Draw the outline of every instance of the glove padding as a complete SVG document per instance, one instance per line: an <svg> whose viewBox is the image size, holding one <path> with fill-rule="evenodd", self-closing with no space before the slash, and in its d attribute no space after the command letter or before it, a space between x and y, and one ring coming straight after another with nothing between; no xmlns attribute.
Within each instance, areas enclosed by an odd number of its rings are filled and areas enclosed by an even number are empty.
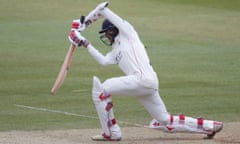
<svg viewBox="0 0 240 144"><path fill-rule="evenodd" d="M87 48L90 43L86 38L81 35L79 31L75 30L71 30L70 34L69 34L68 38L71 43L76 46L82 46L86 48Z"/></svg>

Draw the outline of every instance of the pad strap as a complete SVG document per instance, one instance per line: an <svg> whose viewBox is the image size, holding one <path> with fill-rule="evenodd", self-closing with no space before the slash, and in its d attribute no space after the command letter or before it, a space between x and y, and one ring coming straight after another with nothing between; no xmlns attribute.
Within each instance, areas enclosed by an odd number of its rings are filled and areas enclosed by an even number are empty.
<svg viewBox="0 0 240 144"><path fill-rule="evenodd" d="M102 92L99 96L99 99L102 101L108 98L110 98L111 95L109 94L105 96Z"/></svg>
<svg viewBox="0 0 240 144"><path fill-rule="evenodd" d="M198 128L201 129L203 128L203 121L204 121L202 117L201 117L197 119Z"/></svg>

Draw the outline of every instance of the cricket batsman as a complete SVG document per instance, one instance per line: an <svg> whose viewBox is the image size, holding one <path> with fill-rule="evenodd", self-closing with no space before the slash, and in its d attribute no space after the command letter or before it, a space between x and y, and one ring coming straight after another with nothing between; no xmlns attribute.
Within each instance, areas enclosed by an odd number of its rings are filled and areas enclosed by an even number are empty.
<svg viewBox="0 0 240 144"><path fill-rule="evenodd" d="M162 100L159 93L159 88L158 77L151 64L148 56L143 44L139 38L138 34L130 23L120 17L108 8L108 2L104 2L100 4L87 15L83 23L78 20L73 20L73 26L69 36L69 39L72 44L77 46L81 46L87 49L90 55L99 63L104 66L115 64L122 70L125 75L123 76L110 78L101 83L98 77L94 76L93 79L92 98L96 108L101 125L102 131L101 135L91 136L92 140L97 141L120 141L122 137L121 130L114 115L113 109L112 96L135 96L141 103L153 118L149 126L151 128L161 130L165 132L186 132L203 134L207 135L207 138L213 138L216 133L221 131L223 127L223 123L218 121L206 120L202 118L196 118L188 117L183 114L177 115L173 115L168 112L163 101ZM105 55L100 52L85 38L80 33L99 18L104 18L100 32L99 30L101 40L106 44L113 48Z"/></svg>

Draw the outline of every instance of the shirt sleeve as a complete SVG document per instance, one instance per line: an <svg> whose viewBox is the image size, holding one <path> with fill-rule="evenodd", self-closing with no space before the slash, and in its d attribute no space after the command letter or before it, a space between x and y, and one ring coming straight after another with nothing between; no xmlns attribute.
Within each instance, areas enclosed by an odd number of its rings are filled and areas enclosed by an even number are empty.
<svg viewBox="0 0 240 144"><path fill-rule="evenodd" d="M116 61L115 61L113 56L111 52L110 50L110 52L105 55L107 56L105 56L96 49L90 44L87 49L88 49L88 51L93 58L100 64L104 66L111 64L116 64Z"/></svg>

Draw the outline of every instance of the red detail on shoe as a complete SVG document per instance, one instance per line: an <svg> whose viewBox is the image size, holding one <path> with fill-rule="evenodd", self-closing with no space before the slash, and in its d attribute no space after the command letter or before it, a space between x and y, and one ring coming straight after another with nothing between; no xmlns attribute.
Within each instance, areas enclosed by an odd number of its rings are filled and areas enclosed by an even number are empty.
<svg viewBox="0 0 240 144"><path fill-rule="evenodd" d="M174 128L174 127L167 125L166 128L171 132Z"/></svg>
<svg viewBox="0 0 240 144"><path fill-rule="evenodd" d="M111 95L110 94L105 96L102 92L99 96L99 99L102 101L110 97Z"/></svg>
<svg viewBox="0 0 240 144"><path fill-rule="evenodd" d="M111 140L111 136L107 136L104 132L102 135L106 140Z"/></svg>
<svg viewBox="0 0 240 144"><path fill-rule="evenodd" d="M160 123L159 122L155 122L154 124L153 122L153 126L158 127L156 126L160 126Z"/></svg>
<svg viewBox="0 0 240 144"><path fill-rule="evenodd" d="M179 117L179 122L180 124L184 124L185 122L185 115L184 114L180 114Z"/></svg>
<svg viewBox="0 0 240 144"><path fill-rule="evenodd" d="M202 119L201 117L197 119L198 128L201 128L199 129L203 128L203 120L204 122L203 117Z"/></svg>
<svg viewBox="0 0 240 144"><path fill-rule="evenodd" d="M113 106L112 102L108 102L105 108L106 111L110 111L111 110Z"/></svg>
<svg viewBox="0 0 240 144"><path fill-rule="evenodd" d="M171 113L170 115L170 123L172 124L174 121L174 117Z"/></svg>
<svg viewBox="0 0 240 144"><path fill-rule="evenodd" d="M104 132L102 135L104 139L104 141L120 141L121 139L121 137L117 138L111 138L113 137L106 135Z"/></svg>

